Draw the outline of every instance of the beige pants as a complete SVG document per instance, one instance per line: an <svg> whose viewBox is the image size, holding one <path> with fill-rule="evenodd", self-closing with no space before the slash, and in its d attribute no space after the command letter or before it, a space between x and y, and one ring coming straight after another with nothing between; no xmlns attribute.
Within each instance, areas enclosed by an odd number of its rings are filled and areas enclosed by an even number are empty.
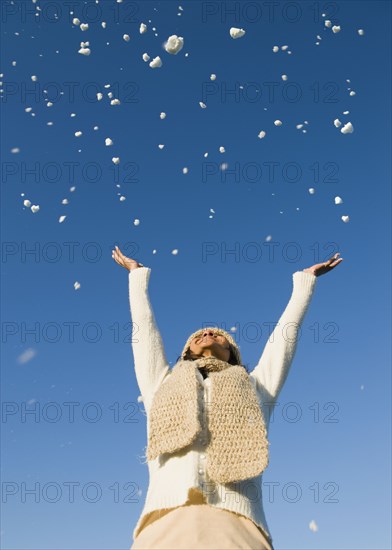
<svg viewBox="0 0 392 550"><path fill-rule="evenodd" d="M237 550L273 550L272 545L263 533L249 518L202 503L200 504L187 504L173 509L155 512L154 518L142 530L134 540L131 550Z"/></svg>

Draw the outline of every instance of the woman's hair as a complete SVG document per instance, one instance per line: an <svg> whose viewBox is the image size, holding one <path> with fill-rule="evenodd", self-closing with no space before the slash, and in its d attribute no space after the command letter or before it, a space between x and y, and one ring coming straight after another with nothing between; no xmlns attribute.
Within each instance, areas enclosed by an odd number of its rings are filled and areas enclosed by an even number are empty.
<svg viewBox="0 0 392 550"><path fill-rule="evenodd" d="M199 357L194 354L191 353L190 348L188 348L183 358L180 356L177 358L176 363L181 359L194 361L198 359ZM227 362L233 366L237 365L236 357L233 351L232 345L230 343L229 345L230 355L228 360ZM249 372L248 371L245 365L240 365L244 367L247 372Z"/></svg>

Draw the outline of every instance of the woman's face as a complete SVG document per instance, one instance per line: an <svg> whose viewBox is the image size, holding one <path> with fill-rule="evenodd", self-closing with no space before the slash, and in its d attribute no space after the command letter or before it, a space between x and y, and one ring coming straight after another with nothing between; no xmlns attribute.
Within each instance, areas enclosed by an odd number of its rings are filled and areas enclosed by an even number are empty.
<svg viewBox="0 0 392 550"><path fill-rule="evenodd" d="M212 330L207 330L207 329L192 340L190 346L190 352L198 356L213 356L224 361L228 361L230 357L230 345L227 339L222 335L216 333Z"/></svg>

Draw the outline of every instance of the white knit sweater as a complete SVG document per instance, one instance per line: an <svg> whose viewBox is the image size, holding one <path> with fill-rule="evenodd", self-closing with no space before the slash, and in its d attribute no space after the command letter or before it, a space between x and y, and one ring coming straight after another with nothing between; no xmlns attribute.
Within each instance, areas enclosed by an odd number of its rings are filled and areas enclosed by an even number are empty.
<svg viewBox="0 0 392 550"><path fill-rule="evenodd" d="M181 506L188 500L188 491L193 488L199 489L207 498L208 504L246 516L250 519L272 540L264 513L262 499L262 475L248 480L227 485L215 484L208 479L205 466L206 438L207 426L203 426L203 431L192 445L184 452L161 456L148 463L149 473L149 485L143 510L133 532L134 539L138 535L148 514L156 510ZM249 375L258 396L267 431L273 407L287 377L295 352L298 340L297 334L311 300L317 279L314 275L302 271L293 272L293 289L291 297L277 325L268 340L258 363ZM149 297L148 288L151 268L141 267L129 272L129 296L132 321L136 330L132 344L136 377L143 400L147 418L147 438L149 412L154 394L163 380L168 380L171 370L165 354L161 336L155 320ZM210 380L197 373L204 386L204 402L210 401Z"/></svg>

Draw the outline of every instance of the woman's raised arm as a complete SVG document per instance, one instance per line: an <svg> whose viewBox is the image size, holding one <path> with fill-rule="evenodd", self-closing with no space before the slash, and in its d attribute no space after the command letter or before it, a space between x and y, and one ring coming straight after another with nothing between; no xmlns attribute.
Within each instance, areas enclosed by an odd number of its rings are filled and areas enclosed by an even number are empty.
<svg viewBox="0 0 392 550"><path fill-rule="evenodd" d="M117 246L112 255L117 263L128 270L129 296L131 315L133 325L132 334L132 349L134 357L135 372L139 388L146 408L149 406L152 396L169 369L169 365L166 358L162 340L155 318L148 292L148 286L151 269L130 258L125 257Z"/></svg>
<svg viewBox="0 0 392 550"><path fill-rule="evenodd" d="M268 340L258 363L250 375L256 379L267 401L271 404L275 402L287 377L297 347L299 330L312 298L318 276L325 274L341 263L344 258L338 258L339 252L326 262L320 263L293 274L293 290L289 301L275 328Z"/></svg>

